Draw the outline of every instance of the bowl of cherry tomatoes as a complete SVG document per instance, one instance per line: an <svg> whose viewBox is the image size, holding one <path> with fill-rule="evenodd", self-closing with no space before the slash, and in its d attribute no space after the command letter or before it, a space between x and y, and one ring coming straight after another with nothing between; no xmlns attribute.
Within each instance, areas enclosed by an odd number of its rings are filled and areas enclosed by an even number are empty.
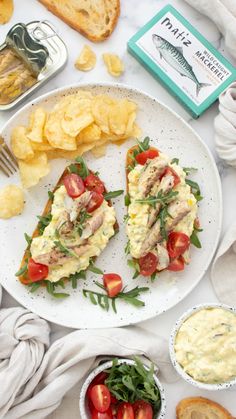
<svg viewBox="0 0 236 419"><path fill-rule="evenodd" d="M166 405L164 390L162 385L157 377L154 365L148 366L144 364L137 356L133 359L123 359L114 358L101 364L90 373L86 379L81 389L80 398L80 413L82 419L138 419L142 418L149 419L165 419Z"/></svg>

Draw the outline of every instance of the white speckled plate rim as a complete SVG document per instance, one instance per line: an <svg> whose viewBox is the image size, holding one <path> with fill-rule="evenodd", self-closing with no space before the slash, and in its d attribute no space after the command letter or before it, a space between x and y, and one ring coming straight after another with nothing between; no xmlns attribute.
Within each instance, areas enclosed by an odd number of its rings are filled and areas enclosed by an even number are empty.
<svg viewBox="0 0 236 419"><path fill-rule="evenodd" d="M155 98L138 89L121 84L105 83L84 83L58 88L39 97L16 112L3 127L2 134L9 142L9 134L11 127L24 120L31 107L45 101L49 102L57 97L72 93L80 88L112 94L119 97L128 98L145 103L145 109L140 108L141 129L145 124L144 136L152 131L151 136L159 134L158 141L172 153L172 148L181 150L186 147L185 154L186 163L196 162L200 156L205 162L197 176L202 176L201 185L208 189L204 199L200 205L203 221L206 216L206 212L210 211L208 226L212 229L210 237L206 238L206 230L202 233L203 243L203 250L192 249L193 258L190 266L173 280L169 273L162 274L156 283L150 285L150 292L142 296L145 303L145 308L137 309L120 302L117 316L112 312L107 313L95 306L78 294L78 290L72 290L72 296L64 301L53 301L50 296L32 294L16 280L13 273L18 269L20 259L24 251L25 245L19 234L19 247L15 249L17 255L11 257L4 247L5 256L0 254L0 282L7 291L24 306L48 320L64 326L76 328L94 328L123 326L140 322L153 317L171 308L189 294L198 283L205 273L214 255L219 240L222 223L222 195L220 177L213 157L208 148L195 131L179 116L173 111ZM109 146L108 155L97 160L86 155L89 167L104 170L104 163L100 169L101 162L105 161L106 168L110 166L115 173L117 162L122 162L119 167L118 176L100 175L111 190L124 188L124 183L119 183L123 175L124 159L126 151L134 142L128 142L121 146ZM35 219L31 213L29 207L32 203L33 213L40 199L43 208L47 194L43 188L48 187L48 178L27 193L28 201L24 215L15 218L3 225L5 221L0 223L0 231L2 239L8 241L7 233L11 230L11 234L19 228L17 220L22 217L24 228L22 234L26 231L30 234L26 226L35 226ZM97 262L100 268L112 257L112 271L117 266L121 274L121 265L130 286L147 285L147 280L142 278L138 283L131 279L131 271L126 266L125 255L121 256L121 246L124 247L124 235L122 231L111 241ZM119 198L114 201L119 218L119 223L122 230L122 221L124 213L123 198ZM169 119L179 128L174 128L171 135L162 131L158 132L158 126L165 122L169 128ZM65 165L65 160L61 163L57 160L52 163L53 169L53 176L59 176ZM204 181L208 177L211 187ZM215 201L209 197L210 193L214 195ZM205 262L200 263L200 254ZM186 135L181 140L181 133ZM150 112L145 113L146 107ZM178 153L172 157L179 157ZM93 276L93 280L100 279ZM188 142L188 137L193 139ZM13 178L15 184L17 178ZM91 280L88 287L91 288ZM115 157L121 155L120 159Z"/></svg>

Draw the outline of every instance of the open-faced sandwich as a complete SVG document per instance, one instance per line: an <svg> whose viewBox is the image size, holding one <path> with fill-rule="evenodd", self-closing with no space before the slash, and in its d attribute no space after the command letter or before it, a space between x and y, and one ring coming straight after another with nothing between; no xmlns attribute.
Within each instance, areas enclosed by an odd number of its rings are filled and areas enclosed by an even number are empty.
<svg viewBox="0 0 236 419"><path fill-rule="evenodd" d="M95 173L89 171L82 158L78 158L76 163L66 167L53 192L49 192L49 199L43 213L31 238L26 235L28 243L20 268L17 275L23 284L28 284L46 285L48 289L54 291L55 285L63 286L66 281L72 280L72 285L75 278L83 277L85 270L92 266L95 257L99 256L118 229L118 225L116 221L115 211L108 196L113 194L107 193L104 184Z"/></svg>
<svg viewBox="0 0 236 419"><path fill-rule="evenodd" d="M190 263L189 251L190 241L198 247L202 247L195 233L200 230L197 215L197 203L202 197L197 183L185 178L187 174L194 169L182 168L179 164L178 159L173 159L149 145L149 137L142 142L139 142L137 146L132 147L127 154L126 168L127 178L127 188L126 203L128 210L126 231L129 239L126 251L133 257L129 262L136 270L135 276L141 275L155 277L156 273L165 270L179 271L184 269L185 264Z"/></svg>

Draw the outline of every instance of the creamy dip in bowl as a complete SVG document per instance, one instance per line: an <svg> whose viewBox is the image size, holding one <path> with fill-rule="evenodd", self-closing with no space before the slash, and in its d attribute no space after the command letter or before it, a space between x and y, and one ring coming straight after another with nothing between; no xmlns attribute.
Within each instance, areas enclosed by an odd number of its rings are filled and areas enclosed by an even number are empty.
<svg viewBox="0 0 236 419"><path fill-rule="evenodd" d="M173 365L182 378L196 386L208 390L217 390L229 388L236 384L236 309L230 307L222 304L202 304L187 311L177 322L170 336L170 354Z"/></svg>

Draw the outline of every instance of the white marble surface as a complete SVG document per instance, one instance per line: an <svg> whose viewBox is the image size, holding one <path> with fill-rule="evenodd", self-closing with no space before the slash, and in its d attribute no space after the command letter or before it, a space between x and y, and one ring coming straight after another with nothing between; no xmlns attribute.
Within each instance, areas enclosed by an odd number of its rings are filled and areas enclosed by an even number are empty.
<svg viewBox="0 0 236 419"><path fill-rule="evenodd" d="M47 19L54 23L68 46L69 58L67 65L63 72L59 74L36 93L34 97L60 86L77 82L97 82L114 80L107 72L103 64L101 54L106 51L119 53L125 64L125 72L119 81L141 89L155 96L180 114L200 135L210 148L216 160L222 178L224 205L223 231L235 217L236 195L236 174L234 170L226 167L218 160L215 151L213 133L213 120L217 112L217 104L213 105L199 120L193 120L159 83L152 78L126 51L126 41L163 6L167 4L167 0L147 0L143 1L131 0L121 0L121 16L114 34L104 43L92 46L98 57L96 69L88 73L77 72L74 68L74 61L83 45L89 42L47 11L44 7L35 0L15 1L15 11L10 23L0 28L0 42L4 41L5 35L12 24L19 22L26 22L36 19ZM195 290L179 304L171 310L155 319L142 323L142 327L167 337L174 322L186 309L200 302L210 302L217 301L210 282L209 273L207 273ZM235 391L224 391L216 393L200 391L181 380L174 384L165 386L167 398L167 419L175 418L175 406L181 398L192 395L203 395L221 403L231 411L232 415L236 416ZM213 23L190 7L182 0L174 0L170 2L217 48L227 57L227 53L224 49L224 42L221 35ZM67 411L67 417L74 419L79 416L70 415L72 404L78 405L77 390L68 394L63 403L63 412ZM3 296L3 306L6 307L18 304L4 291ZM15 111L0 113L0 128ZM53 339L65 333L65 329L53 325ZM61 417L61 409L51 415L54 419Z"/></svg>

